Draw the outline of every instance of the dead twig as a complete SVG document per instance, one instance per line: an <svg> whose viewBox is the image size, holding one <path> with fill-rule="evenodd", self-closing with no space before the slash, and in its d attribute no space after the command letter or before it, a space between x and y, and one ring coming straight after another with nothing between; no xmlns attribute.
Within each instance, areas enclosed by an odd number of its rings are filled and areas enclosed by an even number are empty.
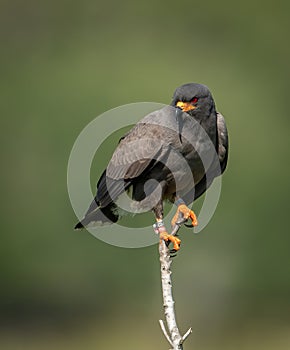
<svg viewBox="0 0 290 350"><path fill-rule="evenodd" d="M166 322L168 331L167 331L163 321L159 320L160 325L163 332L167 340L172 347L172 350L183 350L183 343L192 332L191 327L182 337L177 325L175 315L174 302L172 294L172 289L171 272L170 268L172 261L170 255L170 251L167 246L163 239L161 240L159 246L159 252L161 268L161 278L162 286L163 302ZM176 234L179 228L179 225L175 225L173 229L172 234Z"/></svg>

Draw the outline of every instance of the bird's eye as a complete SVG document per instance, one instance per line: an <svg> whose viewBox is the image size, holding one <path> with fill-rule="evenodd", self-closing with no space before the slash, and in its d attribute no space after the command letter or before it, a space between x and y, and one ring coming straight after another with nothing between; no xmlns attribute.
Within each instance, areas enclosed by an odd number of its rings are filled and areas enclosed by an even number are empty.
<svg viewBox="0 0 290 350"><path fill-rule="evenodd" d="M196 97L195 97L190 101L193 105L194 104L198 102L198 98Z"/></svg>

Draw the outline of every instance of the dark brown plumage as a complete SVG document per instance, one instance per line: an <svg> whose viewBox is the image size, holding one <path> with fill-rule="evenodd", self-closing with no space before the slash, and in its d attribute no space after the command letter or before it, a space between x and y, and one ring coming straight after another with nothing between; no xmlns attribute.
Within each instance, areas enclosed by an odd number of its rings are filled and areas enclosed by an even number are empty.
<svg viewBox="0 0 290 350"><path fill-rule="evenodd" d="M135 125L120 141L107 167L98 182L96 196L82 220L76 225L77 229L85 226L116 222L120 214L116 202L123 192L130 191L132 196L132 211L145 210L153 210L157 221L163 218L163 201L168 200L172 202L181 197L187 205L203 194L210 185L215 177L220 175L226 169L228 153L228 139L226 126L223 116L216 111L214 101L210 92L206 86L200 84L190 83L176 89L171 104L146 116Z"/></svg>

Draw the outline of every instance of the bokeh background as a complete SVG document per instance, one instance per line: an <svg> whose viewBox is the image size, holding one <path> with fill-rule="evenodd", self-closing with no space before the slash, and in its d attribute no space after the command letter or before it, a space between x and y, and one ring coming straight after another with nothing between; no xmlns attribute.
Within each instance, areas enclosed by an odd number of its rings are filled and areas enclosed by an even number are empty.
<svg viewBox="0 0 290 350"><path fill-rule="evenodd" d="M194 333L186 342L185 348L199 350L227 349L246 350L285 350L290 348L289 169L289 2L285 0L267 1L151 1L70 1L2 0L0 4L1 72L1 229L0 348L5 350L88 349L169 349L159 328L158 319L163 317L157 246L130 250L107 245L85 232L81 233L73 231L76 218L70 205L66 187L67 161L75 139L88 122L104 111L123 104L142 101L169 102L175 88L184 83L194 81L209 85L219 110L225 115L229 129L231 149L228 169L223 178L222 195L215 215L205 230L197 236L182 228L183 247L173 264L174 290L178 321L182 332L192 325ZM96 161L96 174L101 171Z"/></svg>

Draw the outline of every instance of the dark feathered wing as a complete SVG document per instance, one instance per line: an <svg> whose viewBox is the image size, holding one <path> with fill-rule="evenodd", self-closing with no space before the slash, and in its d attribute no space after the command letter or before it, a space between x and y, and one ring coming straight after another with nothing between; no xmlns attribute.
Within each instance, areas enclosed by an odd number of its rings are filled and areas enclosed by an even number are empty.
<svg viewBox="0 0 290 350"><path fill-rule="evenodd" d="M81 228L90 224L100 224L108 222L115 222L119 219L115 207L114 201L124 192L145 172L149 171L157 162L161 160L164 152L162 147L168 140L168 131L160 126L145 123L141 121L126 134L120 141L106 169L102 175L97 185L97 193L95 199L91 204L83 220L77 224L75 228Z"/></svg>
<svg viewBox="0 0 290 350"><path fill-rule="evenodd" d="M217 113L217 117L218 137L218 152L220 163L221 170L221 174L223 173L226 168L227 164L228 156L228 149L229 145L227 128L226 125L225 120L221 113Z"/></svg>

